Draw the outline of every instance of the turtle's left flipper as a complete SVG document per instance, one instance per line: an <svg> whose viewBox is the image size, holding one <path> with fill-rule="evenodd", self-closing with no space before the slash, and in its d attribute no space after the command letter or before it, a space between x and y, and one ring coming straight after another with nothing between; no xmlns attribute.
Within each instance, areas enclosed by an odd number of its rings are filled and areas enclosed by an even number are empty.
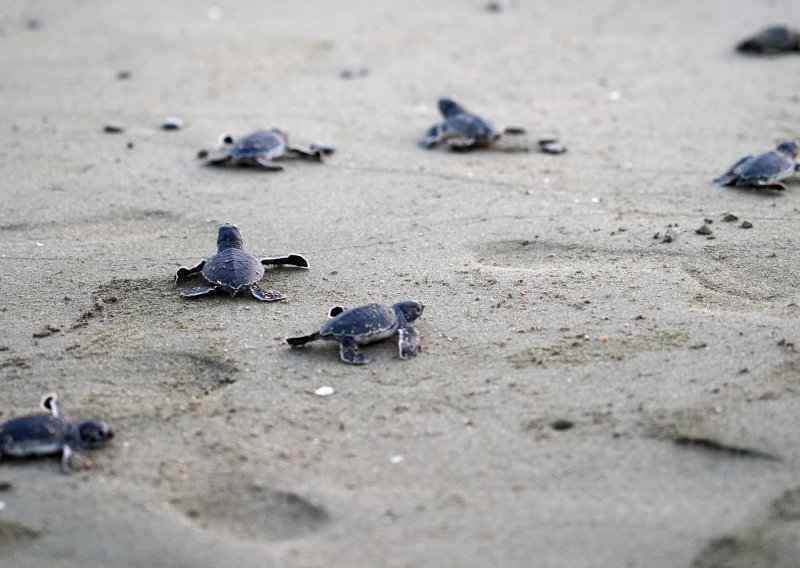
<svg viewBox="0 0 800 568"><path fill-rule="evenodd" d="M47 412L51 413L53 417L64 420L66 419L64 412L57 400L57 395L53 392L48 394L44 395L40 403L40 407Z"/></svg>
<svg viewBox="0 0 800 568"><path fill-rule="evenodd" d="M261 301L270 302L281 300L287 298L284 294L272 290L266 291L260 288L257 284L253 284L250 288L252 295L257 299Z"/></svg>
<svg viewBox="0 0 800 568"><path fill-rule="evenodd" d="M443 140L444 134L444 124L440 123L432 127L427 131L425 136L420 144L426 149L430 149L434 147Z"/></svg>
<svg viewBox="0 0 800 568"><path fill-rule="evenodd" d="M217 286L205 286L203 287L197 287L184 290L180 292L182 296L189 298L194 297L203 296L217 291Z"/></svg>
<svg viewBox="0 0 800 568"><path fill-rule="evenodd" d="M415 328L409 325L402 326L398 329L399 339L398 345L399 347L399 355L401 359L406 359L415 356L419 349L420 340L419 333Z"/></svg>
<svg viewBox="0 0 800 568"><path fill-rule="evenodd" d="M309 265L307 260L303 256L292 254L283 257L267 258L263 258L259 261L264 265L289 265L304 268L308 268Z"/></svg>
<svg viewBox="0 0 800 568"><path fill-rule="evenodd" d="M181 267L177 270L175 278L176 284L179 279L196 273L201 272L204 267L206 263L206 259L202 259L197 266L193 267Z"/></svg>

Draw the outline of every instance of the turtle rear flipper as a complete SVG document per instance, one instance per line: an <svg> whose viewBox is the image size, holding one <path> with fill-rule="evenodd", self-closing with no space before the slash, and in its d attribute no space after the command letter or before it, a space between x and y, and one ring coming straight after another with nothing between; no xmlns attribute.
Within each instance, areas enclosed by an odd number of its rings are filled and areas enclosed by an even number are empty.
<svg viewBox="0 0 800 568"><path fill-rule="evenodd" d="M342 361L349 364L358 365L368 364L369 360L358 348L357 342L353 337L344 336L339 338L340 346L340 357Z"/></svg>
<svg viewBox="0 0 800 568"><path fill-rule="evenodd" d="M249 163L254 166L270 171L280 171L284 169L284 166L276 162L265 157L257 157L252 159Z"/></svg>
<svg viewBox="0 0 800 568"><path fill-rule="evenodd" d="M206 263L206 259L202 259L199 264L193 267L181 267L177 270L175 278L176 284L179 279L196 273L201 272L204 267Z"/></svg>
<svg viewBox="0 0 800 568"><path fill-rule="evenodd" d="M308 268L309 265L307 260L303 256L293 254L281 257L267 258L263 258L259 261L264 265L289 265L304 268Z"/></svg>
<svg viewBox="0 0 800 568"><path fill-rule="evenodd" d="M414 356L418 353L420 341L419 332L414 327L407 325L408 326L403 326L398 329L399 339L398 345L399 347L399 355L402 360Z"/></svg>
<svg viewBox="0 0 800 568"><path fill-rule="evenodd" d="M286 339L287 343L292 346L300 346L313 341L321 339L319 332L317 332L304 336L290 337Z"/></svg>
<svg viewBox="0 0 800 568"><path fill-rule="evenodd" d="M251 293L254 297L260 301L271 302L285 299L287 297L283 294L272 290L264 290L260 288L256 283L250 286Z"/></svg>
<svg viewBox="0 0 800 568"><path fill-rule="evenodd" d="M48 393L41 398L40 407L45 411L50 413L54 417L62 420L66 419L65 415L61 406L57 399L57 395L54 393Z"/></svg>
<svg viewBox="0 0 800 568"><path fill-rule="evenodd" d="M189 298L203 296L217 291L217 286L204 286L202 287L197 287L184 290L180 292L182 296Z"/></svg>
<svg viewBox="0 0 800 568"><path fill-rule="evenodd" d="M734 185L739 178L738 174L735 174L731 172L727 172L727 173L712 180L715 185L722 186Z"/></svg>

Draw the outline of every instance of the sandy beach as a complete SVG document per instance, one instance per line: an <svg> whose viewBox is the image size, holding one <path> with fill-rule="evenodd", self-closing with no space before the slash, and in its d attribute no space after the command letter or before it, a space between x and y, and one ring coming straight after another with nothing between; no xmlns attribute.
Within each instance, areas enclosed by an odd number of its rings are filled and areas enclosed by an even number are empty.
<svg viewBox="0 0 800 568"><path fill-rule="evenodd" d="M0 383L0 422L34 412L42 394L55 391L70 416L105 418L117 433L109 446L91 452L92 469L64 476L57 458L0 461L0 564L3 568L462 567L797 568L800 556L800 179L789 180L786 193L715 187L709 182L739 159L800 135L799 55L762 58L735 53L736 42L772 23L800 24L800 3L784 0L732 4L722 1L537 3L509 0L495 13L483 1L399 2L156 2L65 0L5 4L0 10ZM285 337L312 332L325 321L328 308L405 299L423 302L420 355L400 361L394 340L363 348L371 364L346 366L330 341L289 349ZM248 251L258 256L303 254L311 268L268 268L261 285L287 294L283 302L261 303L246 295L183 299L173 280L176 269L214 254L217 229L225 221L239 225ZM565 155L420 149L418 141L440 117L435 102L445 95L500 123L527 128L526 142L556 135L569 150ZM323 163L287 159L282 172L206 167L195 155L227 132L240 134L280 126L300 146L321 140L338 150ZM186 122L177 132L159 128L172 115ZM120 134L102 132L109 122L125 128ZM331 397L313 394L321 386L334 387Z"/></svg>

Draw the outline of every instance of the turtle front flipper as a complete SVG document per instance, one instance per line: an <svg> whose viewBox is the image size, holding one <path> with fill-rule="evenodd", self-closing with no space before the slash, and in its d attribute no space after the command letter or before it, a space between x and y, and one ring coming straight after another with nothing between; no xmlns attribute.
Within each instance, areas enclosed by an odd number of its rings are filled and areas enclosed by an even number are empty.
<svg viewBox="0 0 800 568"><path fill-rule="evenodd" d="M299 157L322 162L326 153L323 149L329 149L331 154L333 150L326 146L320 144L319 148L314 146L307 148L292 146L287 147L287 152L294 154Z"/></svg>
<svg viewBox="0 0 800 568"><path fill-rule="evenodd" d="M787 191L787 186L779 181L757 181L755 182L738 180L736 184L738 186L746 186L755 187L759 189L762 189L778 191Z"/></svg>
<svg viewBox="0 0 800 568"><path fill-rule="evenodd" d="M62 472L68 474L91 467L91 460L86 455L79 451L74 449L70 445L65 445L63 448L61 466Z"/></svg>
<svg viewBox="0 0 800 568"><path fill-rule="evenodd" d="M369 360L359 349L355 339L347 336L338 337L340 344L340 357L342 361L349 364L358 365L368 364Z"/></svg>
<svg viewBox="0 0 800 568"><path fill-rule="evenodd" d="M447 140L450 150L458 152L467 152L473 150L477 146L477 142L476 138L472 137L452 137Z"/></svg>
<svg viewBox="0 0 800 568"><path fill-rule="evenodd" d="M266 265L290 265L304 268L308 268L309 265L307 260L302 256L294 254L291 254L283 257L265 258L260 259L261 264Z"/></svg>
<svg viewBox="0 0 800 568"><path fill-rule="evenodd" d="M419 143L425 148L429 150L444 140L445 126L443 122L430 128L426 133L424 139Z"/></svg>
<svg viewBox="0 0 800 568"><path fill-rule="evenodd" d="M175 282L177 283L179 279L201 272L207 262L206 259L202 259L198 265L193 267L180 267L177 271L175 277Z"/></svg>
<svg viewBox="0 0 800 568"><path fill-rule="evenodd" d="M53 417L63 420L66 420L65 415L61 406L57 399L57 395L54 393L48 393L41 398L40 407L47 412L51 413Z"/></svg>
<svg viewBox="0 0 800 568"><path fill-rule="evenodd" d="M251 293L254 297L260 301L271 302L285 299L286 297L284 294L271 290L266 291L260 288L256 283L250 286Z"/></svg>
<svg viewBox="0 0 800 568"><path fill-rule="evenodd" d="M197 287L184 290L180 292L182 296L189 298L202 296L210 294L217 291L217 286L203 286L201 287Z"/></svg>
<svg viewBox="0 0 800 568"><path fill-rule="evenodd" d="M327 317L329 318L333 318L339 315L347 309L348 308L346 308L342 306L333 306L328 310Z"/></svg>
<svg viewBox="0 0 800 568"><path fill-rule="evenodd" d="M406 359L414 356L418 353L420 341L419 332L413 327L409 325L405 326L401 326L398 330L399 338L398 347L399 345L399 355L401 359Z"/></svg>

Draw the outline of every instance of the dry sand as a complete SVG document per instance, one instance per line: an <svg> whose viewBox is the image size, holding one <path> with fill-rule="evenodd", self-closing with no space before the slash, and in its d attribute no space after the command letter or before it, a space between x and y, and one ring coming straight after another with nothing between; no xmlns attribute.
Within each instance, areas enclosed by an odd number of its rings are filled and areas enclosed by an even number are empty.
<svg viewBox="0 0 800 568"><path fill-rule="evenodd" d="M108 448L93 452L94 469L72 476L60 475L56 459L0 462L0 566L9 567L475 566L554 567L798 566L800 528L800 324L800 184L779 195L713 187L708 181L740 157L799 134L798 57L755 59L732 52L734 42L770 23L800 23L800 4L792 0L749 2L508 2L495 14L481 2L302 2L224 1L209 18L209 2L5 2L0 11L1 272L0 404L2 420L32 412L43 393L56 390L71 415L107 417L119 434ZM405 299L424 301L421 355L401 362L391 342L366 349L373 363L360 369L341 364L331 343L290 350L282 339L316 328L330 305ZM286 293L289 301L264 305L247 297L183 300L170 279L178 266L212 254L218 224L237 222L250 252L266 256L296 251L310 259L311 270L269 270L264 284ZM415 142L438 118L434 101L445 94L496 120L529 128L529 139L558 134L569 148L567 155L425 152ZM324 140L340 150L326 164L293 161L280 173L204 168L194 156L221 134L281 125L299 143ZM157 129L170 114L187 121L178 133ZM678 237L671 244L652 237L671 226ZM323 384L337 389L331 398L308 393ZM124 134L102 134L106 122L123 124ZM361 68L369 74L346 81L340 71ZM707 217L715 239L694 234Z"/></svg>

